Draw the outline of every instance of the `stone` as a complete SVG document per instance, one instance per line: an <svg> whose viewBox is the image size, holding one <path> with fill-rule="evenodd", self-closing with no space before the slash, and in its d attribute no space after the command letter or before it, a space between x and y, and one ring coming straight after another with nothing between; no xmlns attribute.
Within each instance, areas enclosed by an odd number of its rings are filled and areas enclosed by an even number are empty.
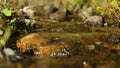
<svg viewBox="0 0 120 68"><path fill-rule="evenodd" d="M52 20L63 21L70 20L68 19L70 14L71 15L72 15L72 11L71 13L68 9L64 8L59 9L57 12L56 12L49 15L49 19Z"/></svg>
<svg viewBox="0 0 120 68"><path fill-rule="evenodd" d="M53 6L48 5L44 6L44 9L43 9L46 15L47 14L48 15L57 11L58 11L58 8Z"/></svg>
<svg viewBox="0 0 120 68"><path fill-rule="evenodd" d="M13 49L9 48L4 48L3 52L4 56L7 60L7 61L11 60L9 61L16 61L21 59L21 56L17 55L15 51Z"/></svg>
<svg viewBox="0 0 120 68"><path fill-rule="evenodd" d="M37 48L33 50L35 55L39 55L52 56L67 56L72 55L72 52L70 52L70 48L65 45L61 44L51 44L49 45L45 45Z"/></svg>
<svg viewBox="0 0 120 68"><path fill-rule="evenodd" d="M18 40L17 41L16 46L17 44L18 49L19 47L21 52L25 52L31 49L33 49L39 47L47 42L47 39L46 39L38 34L39 33L32 33Z"/></svg>
<svg viewBox="0 0 120 68"><path fill-rule="evenodd" d="M95 15L95 16L88 17L84 22L86 24L90 25L94 25L101 26L105 23L103 18L104 17L100 16Z"/></svg>
<svg viewBox="0 0 120 68"><path fill-rule="evenodd" d="M28 35L16 41L18 42L16 44L19 49L20 47L20 51L23 53L28 52L32 50L32 52L34 55L38 55L53 56L68 56L73 54L73 51L71 46L67 45L64 43L59 43L61 42L57 43L49 43L49 40L48 42L49 39L46 39L38 34L39 33L32 33Z"/></svg>
<svg viewBox="0 0 120 68"><path fill-rule="evenodd" d="M66 20L66 14L64 12L58 11L49 15L49 19L51 20L64 21Z"/></svg>
<svg viewBox="0 0 120 68"><path fill-rule="evenodd" d="M14 50L13 50L10 48L6 48L2 51L6 54L4 55L10 56L14 56L15 54Z"/></svg>
<svg viewBox="0 0 120 68"><path fill-rule="evenodd" d="M84 20L83 21L88 18L88 17L93 16L93 12L95 11L95 7L93 6L94 7L90 7L78 13L78 17L80 17Z"/></svg>

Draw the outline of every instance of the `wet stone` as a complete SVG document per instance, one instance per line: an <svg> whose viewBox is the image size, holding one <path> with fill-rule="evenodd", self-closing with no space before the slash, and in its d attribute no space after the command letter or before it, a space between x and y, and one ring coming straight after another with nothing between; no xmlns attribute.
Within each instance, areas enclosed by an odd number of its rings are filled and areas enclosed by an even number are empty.
<svg viewBox="0 0 120 68"><path fill-rule="evenodd" d="M16 46L17 44L18 49L19 47L21 52L25 52L31 49L32 49L36 48L46 43L47 41L48 40L44 38L37 33L32 33L18 40L17 41Z"/></svg>
<svg viewBox="0 0 120 68"><path fill-rule="evenodd" d="M58 11L58 8L54 7L55 6L46 5L45 7L44 5L44 10L47 15L48 15L57 11Z"/></svg>
<svg viewBox="0 0 120 68"><path fill-rule="evenodd" d="M72 55L72 54L69 49L69 47L64 46L66 45L58 44L53 44L51 45L47 45L34 49L33 50L35 55L39 55L52 56L67 56Z"/></svg>
<svg viewBox="0 0 120 68"><path fill-rule="evenodd" d="M56 12L49 15L49 19L51 20L64 21L65 21L66 17L64 13L62 13L59 11Z"/></svg>
<svg viewBox="0 0 120 68"><path fill-rule="evenodd" d="M67 44L57 43L49 43L48 39L46 39L43 37L42 37L37 33L33 33L31 34L26 36L18 40L16 44L19 49L20 47L20 49L22 53L29 52L31 49L33 51L34 55L38 55L53 56L67 56L72 55L72 50L71 46L65 45Z"/></svg>

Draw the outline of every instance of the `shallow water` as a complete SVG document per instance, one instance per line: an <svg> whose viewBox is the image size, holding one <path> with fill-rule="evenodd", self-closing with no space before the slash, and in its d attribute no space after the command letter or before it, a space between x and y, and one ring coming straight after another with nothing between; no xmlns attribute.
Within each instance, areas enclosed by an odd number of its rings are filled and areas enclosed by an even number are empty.
<svg viewBox="0 0 120 68"><path fill-rule="evenodd" d="M116 32L119 36L120 30L119 28L115 28L95 27L95 32L91 32L91 27L89 26L84 26L84 25L77 22L58 22L56 23L51 24L49 23L41 23L41 27L42 26L40 29L37 29L37 32L44 37L48 39L53 40L52 42L63 42L68 45L72 47L73 51L73 55L62 57L64 56L52 56L54 57L46 56L42 56L36 55L38 56L28 55L22 55L23 58L20 61L10 62L4 60L0 60L1 66L0 64L0 68L119 68L120 66L120 49L119 42L117 43L113 43L115 42L107 39L117 40L113 37L114 38L110 37L109 39L109 35L112 34L116 34ZM120 40L119 38L118 40Z"/></svg>

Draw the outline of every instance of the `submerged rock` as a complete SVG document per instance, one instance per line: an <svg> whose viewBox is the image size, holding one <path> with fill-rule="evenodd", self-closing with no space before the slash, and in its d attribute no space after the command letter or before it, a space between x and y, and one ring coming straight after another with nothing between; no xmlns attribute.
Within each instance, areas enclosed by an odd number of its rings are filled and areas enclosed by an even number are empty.
<svg viewBox="0 0 120 68"><path fill-rule="evenodd" d="M16 46L17 44L18 49L19 47L21 52L25 52L32 49L36 48L44 44L45 42L46 44L47 39L46 39L38 34L39 33L32 33L18 40L17 41Z"/></svg>
<svg viewBox="0 0 120 68"><path fill-rule="evenodd" d="M26 36L18 40L16 44L19 49L20 47L20 51L23 53L28 52L32 50L32 52L35 54L33 55L38 55L53 56L65 56L72 55L72 48L70 46L60 43L54 43L56 44L52 43L50 43L49 44L48 39L46 39L38 34L39 33L33 33L31 34Z"/></svg>
<svg viewBox="0 0 120 68"><path fill-rule="evenodd" d="M34 54L36 55L40 55L53 56L68 56L73 54L70 52L70 48L65 45L61 44L51 44L49 45L41 46L41 47L34 49Z"/></svg>

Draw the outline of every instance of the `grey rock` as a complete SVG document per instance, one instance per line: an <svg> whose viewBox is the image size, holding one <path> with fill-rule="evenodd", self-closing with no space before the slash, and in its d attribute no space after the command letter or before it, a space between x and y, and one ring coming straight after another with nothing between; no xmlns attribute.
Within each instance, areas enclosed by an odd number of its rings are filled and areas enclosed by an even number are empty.
<svg viewBox="0 0 120 68"><path fill-rule="evenodd" d="M57 13L53 13L49 15L49 19L51 20L64 21L66 20L66 15L64 13L60 12L55 12Z"/></svg>
<svg viewBox="0 0 120 68"><path fill-rule="evenodd" d="M3 56L1 50L0 53L0 59L3 59Z"/></svg>
<svg viewBox="0 0 120 68"><path fill-rule="evenodd" d="M44 6L43 10L46 12L44 13L48 15L55 12L58 11L58 8L53 6L46 5L47 6Z"/></svg>
<svg viewBox="0 0 120 68"><path fill-rule="evenodd" d="M3 51L3 53L5 57L7 60L7 61L11 60L9 61L16 61L22 58L20 57L22 56L16 55L16 54L14 50L10 48L5 48Z"/></svg>
<svg viewBox="0 0 120 68"><path fill-rule="evenodd" d="M2 51L6 54L4 55L11 56L15 55L15 52L10 48L6 48Z"/></svg>
<svg viewBox="0 0 120 68"><path fill-rule="evenodd" d="M100 25L100 26L104 25L105 21L104 23L104 20L102 16L98 16L96 15L94 16L88 17L84 22L85 24L92 25Z"/></svg>
<svg viewBox="0 0 120 68"><path fill-rule="evenodd" d="M69 15L72 15L72 11L71 13L68 9L64 8L60 8L62 9L58 9L60 10L56 12L49 15L49 19L52 20L62 21L66 21L69 20ZM70 20L71 20L71 19L70 18Z"/></svg>
<svg viewBox="0 0 120 68"><path fill-rule="evenodd" d="M35 12L32 7L33 6L26 6L24 7L23 7L22 11L24 15L28 16L29 18L33 18L35 13Z"/></svg>
<svg viewBox="0 0 120 68"><path fill-rule="evenodd" d="M82 18L84 20L93 15L93 13L95 10L95 6L91 7L90 7L78 13L78 16Z"/></svg>

